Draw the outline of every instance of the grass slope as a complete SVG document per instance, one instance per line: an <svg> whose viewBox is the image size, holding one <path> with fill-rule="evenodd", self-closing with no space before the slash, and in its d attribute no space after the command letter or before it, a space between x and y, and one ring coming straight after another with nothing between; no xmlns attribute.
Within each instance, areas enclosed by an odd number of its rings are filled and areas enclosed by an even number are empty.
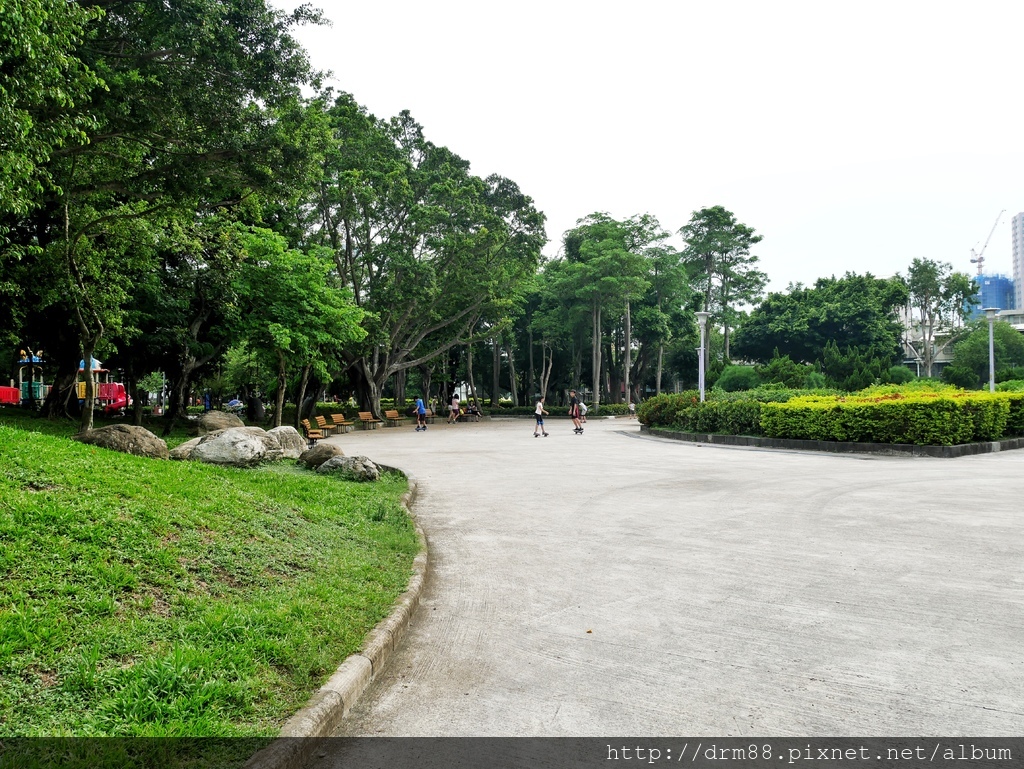
<svg viewBox="0 0 1024 769"><path fill-rule="evenodd" d="M345 656L357 650L366 632L386 614L407 583L418 546L413 526L400 503L406 480L392 475L376 484L357 484L315 475L288 461L248 471L134 457L0 424L0 736L66 735L227 736L271 735L312 694Z"/></svg>

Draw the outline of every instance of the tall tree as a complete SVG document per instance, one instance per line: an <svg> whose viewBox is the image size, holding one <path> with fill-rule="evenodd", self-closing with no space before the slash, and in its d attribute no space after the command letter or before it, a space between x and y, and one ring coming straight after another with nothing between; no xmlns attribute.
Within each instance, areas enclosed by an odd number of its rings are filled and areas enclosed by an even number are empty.
<svg viewBox="0 0 1024 769"><path fill-rule="evenodd" d="M963 336L965 320L973 305L977 303L977 285L964 273L954 272L951 264L927 259L915 258L909 267L906 282L909 293L908 307L913 320L915 315L920 327L919 354L924 365L927 376L932 377L935 359L944 350Z"/></svg>
<svg viewBox="0 0 1024 769"><path fill-rule="evenodd" d="M742 358L767 364L777 354L801 363L810 363L821 359L826 345L831 343L844 350L855 348L874 358L883 358L891 362L899 354L901 330L896 312L905 305L908 296L906 287L900 279L880 279L868 274L848 273L841 278L819 278L813 287L791 284L786 292L772 292L751 312L736 336L733 349Z"/></svg>
<svg viewBox="0 0 1024 769"><path fill-rule="evenodd" d="M678 231L686 243L682 258L688 269L692 285L701 298L700 309L712 313L711 322L722 325L725 358L730 357L730 327L734 322L737 305L753 303L759 298L767 282L766 275L757 269L758 257L751 254L751 248L763 239L754 229L737 221L734 214L720 205L694 211L688 224Z"/></svg>
<svg viewBox="0 0 1024 769"><path fill-rule="evenodd" d="M502 308L521 299L522 287L536 269L544 240L543 216L512 181L495 175L483 180L469 173L469 163L447 149L427 142L420 127L407 112L387 122L371 116L348 95L339 95L329 113L338 141L326 157L324 179L315 205L314 239L334 247L338 271L353 291L356 304L368 311L365 342L344 352L363 406L378 413L381 392L387 380L399 371L419 366L470 340L479 323L504 312Z"/></svg>
<svg viewBox="0 0 1024 769"><path fill-rule="evenodd" d="M238 332L252 349L265 356L267 362L277 373L274 424L280 427L289 374L300 370L307 376L311 369L324 379L327 374L326 357L347 344L357 342L366 335L359 325L364 313L352 303L350 290L332 283L333 256L329 250L318 246L307 253L288 248L284 238L267 230L257 230L243 237L249 257L238 276L240 296L244 302L238 317Z"/></svg>

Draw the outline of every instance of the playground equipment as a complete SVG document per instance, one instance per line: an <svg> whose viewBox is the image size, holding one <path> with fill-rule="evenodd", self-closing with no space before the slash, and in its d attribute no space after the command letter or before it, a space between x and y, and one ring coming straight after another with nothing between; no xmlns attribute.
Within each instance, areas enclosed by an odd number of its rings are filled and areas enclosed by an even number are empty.
<svg viewBox="0 0 1024 769"><path fill-rule="evenodd" d="M121 412L130 405L131 400L123 383L110 381L110 371L104 368L101 362L93 358L91 366L95 382L94 395L94 408L101 410L103 414L109 416ZM84 402L86 382L78 382L77 387L79 400ZM80 362L79 373L84 373L85 362L83 358Z"/></svg>
<svg viewBox="0 0 1024 769"><path fill-rule="evenodd" d="M27 406L34 400L39 402L45 399L51 388L43 383L43 375L42 366L44 362L41 349L35 352L20 350L17 391L19 399L14 401L4 400L5 403L16 403L20 400L21 404ZM5 389L15 389L13 379L10 387ZM28 370L26 378L26 367Z"/></svg>

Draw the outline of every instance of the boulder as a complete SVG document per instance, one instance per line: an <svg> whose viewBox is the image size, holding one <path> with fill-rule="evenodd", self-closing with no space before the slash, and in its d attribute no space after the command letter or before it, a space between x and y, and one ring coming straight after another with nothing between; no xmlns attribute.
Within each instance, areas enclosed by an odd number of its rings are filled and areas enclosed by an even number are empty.
<svg viewBox="0 0 1024 769"><path fill-rule="evenodd" d="M197 437L179 445L169 452L170 459L175 460L187 460L191 458L191 454L194 449L205 437Z"/></svg>
<svg viewBox="0 0 1024 769"><path fill-rule="evenodd" d="M336 456L324 462L316 469L316 473L331 474L336 475L346 480L361 481L378 481L381 473L377 465L364 456L347 457L343 456Z"/></svg>
<svg viewBox="0 0 1024 769"><path fill-rule="evenodd" d="M166 459L170 456L165 442L147 429L132 425L119 424L95 429L73 437L84 444L98 446L120 452L144 457Z"/></svg>
<svg viewBox="0 0 1024 769"><path fill-rule="evenodd" d="M192 448L189 458L211 464L241 467L252 467L269 459L267 435L253 434L252 429L243 427L222 430L203 437L197 445ZM270 440L274 440L271 435Z"/></svg>
<svg viewBox="0 0 1024 769"><path fill-rule="evenodd" d="M263 442L267 452L265 459L267 461L277 461L284 458L284 452L277 436L266 431L259 427L252 426L242 428L255 438Z"/></svg>
<svg viewBox="0 0 1024 769"><path fill-rule="evenodd" d="M315 469L331 458L339 456L344 456L344 452L335 444L320 442L313 447L308 449L301 454L298 459L299 463L303 464L310 469Z"/></svg>
<svg viewBox="0 0 1024 769"><path fill-rule="evenodd" d="M307 447L307 441L294 427L286 426L280 426L267 431L268 435L274 436L277 440L283 453L283 458L296 459L300 457Z"/></svg>
<svg viewBox="0 0 1024 769"><path fill-rule="evenodd" d="M238 416L224 411L209 411L202 415L198 424L198 435L203 436L221 430L240 427L245 425Z"/></svg>

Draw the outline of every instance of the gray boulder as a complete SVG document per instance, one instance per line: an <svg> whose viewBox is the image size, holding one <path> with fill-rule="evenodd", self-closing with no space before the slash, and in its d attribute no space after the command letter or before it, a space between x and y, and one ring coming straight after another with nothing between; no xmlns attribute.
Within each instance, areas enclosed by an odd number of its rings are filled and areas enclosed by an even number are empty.
<svg viewBox="0 0 1024 769"><path fill-rule="evenodd" d="M133 455L152 458L167 459L169 454L165 441L144 428L132 425L119 424L95 429L83 434L74 436L74 439L88 445L93 445Z"/></svg>
<svg viewBox="0 0 1024 769"><path fill-rule="evenodd" d="M379 480L381 472L377 465L364 456L347 457L343 456L336 456L326 461L316 469L317 473L336 475L346 480L361 481L375 481Z"/></svg>
<svg viewBox="0 0 1024 769"><path fill-rule="evenodd" d="M298 459L307 447L307 442L303 436L293 427L287 426L280 426L267 431L267 434L275 437L278 442L283 453L283 458L293 459Z"/></svg>
<svg viewBox="0 0 1024 769"><path fill-rule="evenodd" d="M242 428L255 438L263 442L266 449L266 461L277 461L283 459L285 455L282 447L277 436L266 431L259 427L252 426Z"/></svg>
<svg viewBox="0 0 1024 769"><path fill-rule="evenodd" d="M315 469L331 458L338 456L344 456L344 452L336 445L331 443L319 442L315 446L304 451L298 458L298 462L310 469Z"/></svg>
<svg viewBox="0 0 1024 769"><path fill-rule="evenodd" d="M270 459L265 432L261 435L252 433L250 428L241 427L222 430L204 437L192 449L188 458L210 464L240 467L252 467Z"/></svg>
<svg viewBox="0 0 1024 769"><path fill-rule="evenodd" d="M201 416L198 423L198 435L203 436L221 430L239 427L243 427L244 424L238 416L227 412L219 411L209 411Z"/></svg>
<svg viewBox="0 0 1024 769"><path fill-rule="evenodd" d="M170 459L175 460L190 460L192 452L197 445L204 440L204 437L197 437L179 445L169 452Z"/></svg>

